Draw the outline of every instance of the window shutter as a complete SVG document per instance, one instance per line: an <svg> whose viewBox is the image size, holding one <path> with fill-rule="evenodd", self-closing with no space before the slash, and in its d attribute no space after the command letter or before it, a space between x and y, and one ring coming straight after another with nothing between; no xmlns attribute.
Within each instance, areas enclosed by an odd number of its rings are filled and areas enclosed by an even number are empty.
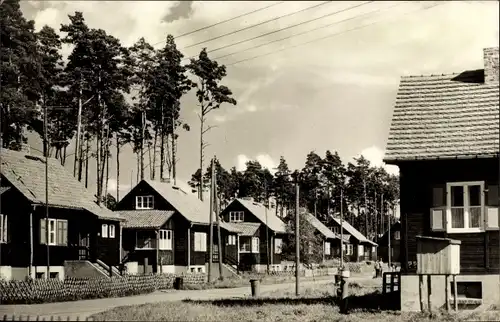
<svg viewBox="0 0 500 322"><path fill-rule="evenodd" d="M62 245L67 246L68 244L68 222L66 221L62 221L62 239L61 241Z"/></svg>
<svg viewBox="0 0 500 322"><path fill-rule="evenodd" d="M498 206L498 185L488 185L487 197L487 201L486 201L488 206Z"/></svg>
<svg viewBox="0 0 500 322"><path fill-rule="evenodd" d="M499 216L498 207L486 207L486 229L489 230L497 230L499 226L498 218Z"/></svg>
<svg viewBox="0 0 500 322"><path fill-rule="evenodd" d="M436 231L444 231L446 228L446 220L445 216L446 212L444 209L431 209L431 219L430 217L431 225L431 230Z"/></svg>
<svg viewBox="0 0 500 322"><path fill-rule="evenodd" d="M58 220L56 223L57 235L56 240L56 244L59 245L63 245L63 222Z"/></svg>
<svg viewBox="0 0 500 322"><path fill-rule="evenodd" d="M47 228L46 221L45 219L41 219L40 222L40 244L45 244L47 243L46 238Z"/></svg>
<svg viewBox="0 0 500 322"><path fill-rule="evenodd" d="M433 208L442 207L446 206L446 186L444 185L437 185L433 187L433 197L432 206Z"/></svg>

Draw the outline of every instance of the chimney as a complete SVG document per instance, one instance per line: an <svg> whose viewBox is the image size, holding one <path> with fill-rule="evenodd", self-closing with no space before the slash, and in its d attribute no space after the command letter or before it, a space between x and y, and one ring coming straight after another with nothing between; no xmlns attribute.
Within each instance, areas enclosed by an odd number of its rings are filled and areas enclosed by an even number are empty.
<svg viewBox="0 0 500 322"><path fill-rule="evenodd" d="M240 199L248 201L252 201L253 203L253 197L243 197Z"/></svg>
<svg viewBox="0 0 500 322"><path fill-rule="evenodd" d="M499 80L499 47L492 47L490 48L484 48L484 74L485 84L498 84Z"/></svg>
<svg viewBox="0 0 500 322"><path fill-rule="evenodd" d="M163 183L170 183L170 178L162 178L159 180Z"/></svg>

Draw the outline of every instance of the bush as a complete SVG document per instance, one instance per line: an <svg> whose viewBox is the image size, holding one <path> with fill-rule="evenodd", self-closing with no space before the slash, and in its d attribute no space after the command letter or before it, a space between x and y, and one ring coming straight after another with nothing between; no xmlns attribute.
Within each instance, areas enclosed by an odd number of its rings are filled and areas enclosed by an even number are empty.
<svg viewBox="0 0 500 322"><path fill-rule="evenodd" d="M146 275L130 275L109 278L105 277L85 278L68 278L63 281L53 279L49 280L5 281L0 281L0 304L28 304L71 301L89 299L119 297L151 293L157 290L168 289L172 289L174 280L177 275L171 274L150 274ZM185 284L189 285L194 284L203 284L206 280L205 274L183 274Z"/></svg>

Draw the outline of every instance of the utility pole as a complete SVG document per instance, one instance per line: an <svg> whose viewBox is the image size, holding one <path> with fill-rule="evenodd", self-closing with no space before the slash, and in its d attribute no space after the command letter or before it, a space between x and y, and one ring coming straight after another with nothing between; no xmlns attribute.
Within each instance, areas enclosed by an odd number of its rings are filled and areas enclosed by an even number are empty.
<svg viewBox="0 0 500 322"><path fill-rule="evenodd" d="M363 179L364 198L364 204L365 226L365 236L368 237L368 215L367 211L368 211L367 203L367 199L366 182L366 178Z"/></svg>
<svg viewBox="0 0 500 322"><path fill-rule="evenodd" d="M374 212L375 218L374 223L373 221L375 228L374 226L375 237L377 240L378 236L377 222L378 218L377 203L377 193L375 189L374 196Z"/></svg>
<svg viewBox="0 0 500 322"><path fill-rule="evenodd" d="M344 248L343 221L343 187L341 188L340 205L340 226L341 244L341 248L340 265L340 269L343 270L344 268Z"/></svg>
<svg viewBox="0 0 500 322"><path fill-rule="evenodd" d="M267 181L265 181L264 184L265 195L266 199L265 208L266 231L266 243L267 263L267 271L269 275L270 269L270 259L269 242L270 242L269 237L268 218L268 209L269 201L268 194Z"/></svg>
<svg viewBox="0 0 500 322"><path fill-rule="evenodd" d="M295 214L296 212L295 229L295 244L296 248L295 261L296 289L296 296L300 296L299 273L300 257L300 253L299 222L300 224L299 217L299 192L300 194L299 187L299 176L297 173L296 182L296 209Z"/></svg>
<svg viewBox="0 0 500 322"><path fill-rule="evenodd" d="M50 251L49 232L50 228L49 219L48 191L48 153L49 151L47 127L48 120L47 115L47 107L44 102L44 146L45 168L45 210L46 224L45 222L46 230L46 248L47 266L46 279L49 279L50 271Z"/></svg>
<svg viewBox="0 0 500 322"><path fill-rule="evenodd" d="M215 207L215 212L217 223L218 250L219 256L219 279L223 281L223 267L222 263L223 259L223 255L221 235L220 218L220 213L218 193L217 184L217 175L216 170L214 164L215 162L212 163L212 168L213 184L214 192L213 194L215 202L214 209ZM214 160L216 160L216 158L214 155ZM175 181L175 176L174 178L174 183Z"/></svg>
<svg viewBox="0 0 500 322"><path fill-rule="evenodd" d="M391 226L392 224L391 215L389 212L389 216L388 221L389 221L388 236L388 263L389 267L391 267L392 257L391 238ZM395 214L396 204L394 204L393 209L393 215Z"/></svg>
<svg viewBox="0 0 500 322"><path fill-rule="evenodd" d="M383 220L385 212L384 211L384 193L382 193L381 196L381 206L380 223L380 235L382 235L384 234ZM378 242L378 236L377 238L377 244Z"/></svg>
<svg viewBox="0 0 500 322"><path fill-rule="evenodd" d="M211 165L211 184L210 193L209 212L210 210L209 219L209 256L208 277L209 284L212 280L212 275L213 251L213 212L214 198L213 194L214 190L214 179L213 175L214 171L214 163L212 158Z"/></svg>
<svg viewBox="0 0 500 322"><path fill-rule="evenodd" d="M79 160L80 156L80 145L81 125L82 103L82 77L80 74L79 93L78 106L77 125L76 144L75 151L74 172L74 176L76 177L77 168L81 160Z"/></svg>

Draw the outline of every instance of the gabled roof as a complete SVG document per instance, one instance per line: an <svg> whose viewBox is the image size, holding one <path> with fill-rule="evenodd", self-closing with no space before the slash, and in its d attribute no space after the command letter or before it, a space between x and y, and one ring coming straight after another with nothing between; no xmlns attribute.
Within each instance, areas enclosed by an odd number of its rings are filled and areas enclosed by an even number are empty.
<svg viewBox="0 0 500 322"><path fill-rule="evenodd" d="M306 212L305 215L306 220L324 236L324 237L333 239L337 239L338 237L329 229L319 220L311 214Z"/></svg>
<svg viewBox="0 0 500 322"><path fill-rule="evenodd" d="M186 192L170 183L150 180L142 180L145 182L160 195L180 213L185 218L189 221L195 224L210 224L210 220L209 218L210 214L209 203L202 201L195 195ZM227 223L221 221L221 228L231 232L239 232L239 231ZM216 223L216 219L214 214L214 226Z"/></svg>
<svg viewBox="0 0 500 322"><path fill-rule="evenodd" d="M389 230L386 230L379 240L378 239L379 246L384 246L388 245L388 238ZM399 220L391 225L391 234L396 231L401 231L401 223Z"/></svg>
<svg viewBox="0 0 500 322"><path fill-rule="evenodd" d="M238 230L240 235L243 236L254 236L257 231L261 225L260 223L241 222L243 223L229 223L231 226Z"/></svg>
<svg viewBox="0 0 500 322"><path fill-rule="evenodd" d="M119 215L104 207L97 205L94 194L87 190L84 185L80 182L55 159L48 157L48 200L49 206L73 209L85 210L92 213L100 218L114 220L122 220ZM45 204L45 162L44 158L28 155L24 152L1 149L1 174L19 191L31 202L35 204Z"/></svg>
<svg viewBox="0 0 500 322"><path fill-rule="evenodd" d="M147 228L158 229L162 227L171 217L175 213L174 211L158 210L128 210L123 211L117 211L126 221L123 227L126 228Z"/></svg>
<svg viewBox="0 0 500 322"><path fill-rule="evenodd" d="M392 163L399 161L421 159L465 158L478 157L494 157L499 151L499 90L498 85L484 84L484 70L462 72L461 74L421 76L402 77L400 83L398 91L386 148L385 162Z"/></svg>
<svg viewBox="0 0 500 322"><path fill-rule="evenodd" d="M276 232L282 233L286 233L286 227L285 223L274 214L273 211L265 207L263 204L239 198L233 200L230 204L234 202L239 202L243 206L263 223L263 224L267 225L270 229Z"/></svg>
<svg viewBox="0 0 500 322"><path fill-rule="evenodd" d="M343 229L347 230L346 231L360 242L370 243L371 244L375 246L377 246L377 244L369 240L361 233L355 228L346 221L344 219L342 222ZM332 215L329 216L336 222L334 223L338 224L340 227L340 219L335 217Z"/></svg>

